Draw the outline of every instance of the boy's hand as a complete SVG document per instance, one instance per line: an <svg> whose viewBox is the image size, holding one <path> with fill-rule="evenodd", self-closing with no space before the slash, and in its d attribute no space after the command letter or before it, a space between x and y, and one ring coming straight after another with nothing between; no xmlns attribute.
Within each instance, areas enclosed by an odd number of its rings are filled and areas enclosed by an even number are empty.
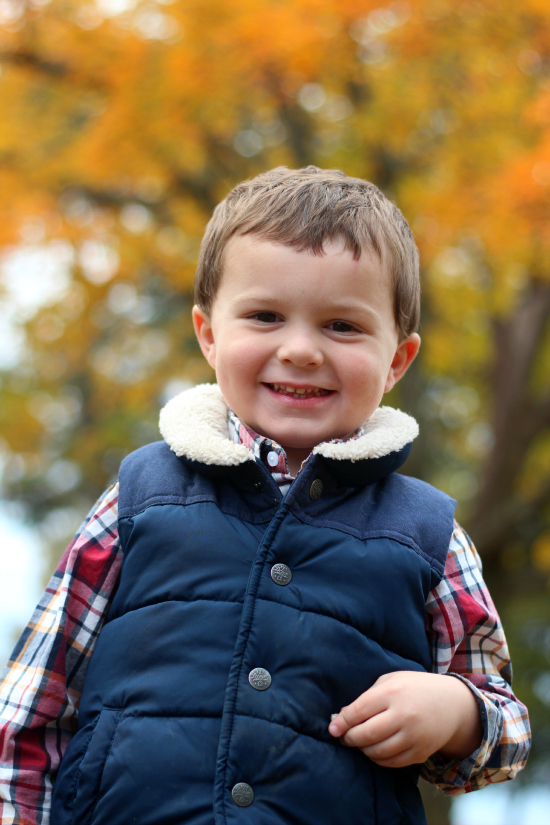
<svg viewBox="0 0 550 825"><path fill-rule="evenodd" d="M330 723L329 732L336 737L341 737L344 744L361 749L373 762L385 767L402 767L412 764L422 763L438 750L444 759L456 758L462 760L480 746L482 735L481 718L475 697L466 685L457 678L438 674L400 671L381 676L371 688L342 710Z"/></svg>

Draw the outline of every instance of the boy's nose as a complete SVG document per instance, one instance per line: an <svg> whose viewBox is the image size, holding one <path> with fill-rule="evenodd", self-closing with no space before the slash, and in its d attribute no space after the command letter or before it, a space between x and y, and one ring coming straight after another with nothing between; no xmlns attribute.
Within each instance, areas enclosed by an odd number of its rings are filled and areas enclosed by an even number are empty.
<svg viewBox="0 0 550 825"><path fill-rule="evenodd" d="M300 367L318 367L323 363L324 357L322 350L318 344L312 337L302 334L296 335L288 335L279 348L277 354L281 363L290 363Z"/></svg>

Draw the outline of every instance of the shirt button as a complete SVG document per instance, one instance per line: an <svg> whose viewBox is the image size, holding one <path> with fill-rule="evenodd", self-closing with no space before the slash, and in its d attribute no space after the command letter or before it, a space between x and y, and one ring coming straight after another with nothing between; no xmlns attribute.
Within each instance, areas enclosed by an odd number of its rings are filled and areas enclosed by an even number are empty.
<svg viewBox="0 0 550 825"><path fill-rule="evenodd" d="M319 479L315 479L312 483L310 487L309 494L311 500L315 501L319 500L322 494L323 488L323 482Z"/></svg>
<svg viewBox="0 0 550 825"><path fill-rule="evenodd" d="M270 687L272 681L270 673L265 668L254 668L249 674L248 680L250 684L255 690L262 691Z"/></svg>
<svg viewBox="0 0 550 825"><path fill-rule="evenodd" d="M236 784L231 791L232 797L235 803L240 807L247 807L253 802L254 794L251 786L246 783L242 782Z"/></svg>
<svg viewBox="0 0 550 825"><path fill-rule="evenodd" d="M269 451L267 455L267 461L269 465L269 466L273 468L277 466L279 461L279 457L277 453L274 451Z"/></svg>
<svg viewBox="0 0 550 825"><path fill-rule="evenodd" d="M290 569L287 565L280 563L271 566L271 577L273 581L277 584L281 586L285 586L291 581L292 577L292 573Z"/></svg>

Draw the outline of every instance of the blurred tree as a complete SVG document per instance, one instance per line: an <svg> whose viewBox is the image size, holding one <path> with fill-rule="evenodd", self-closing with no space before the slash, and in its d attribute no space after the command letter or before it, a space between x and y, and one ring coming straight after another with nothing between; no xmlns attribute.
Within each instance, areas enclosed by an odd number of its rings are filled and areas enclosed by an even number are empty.
<svg viewBox="0 0 550 825"><path fill-rule="evenodd" d="M397 0L382 7L372 0L216 0L4 0L0 6L0 242L3 246L0 324L9 326L15 354L3 353L0 419L5 495L19 497L55 541L115 475L122 455L156 436L158 405L184 384L212 378L193 339L189 316L193 272L202 230L214 205L236 181L278 164L334 166L376 182L400 205L414 228L424 267L423 353L395 398L422 421L422 437L406 468L458 497L461 519L471 528L511 639L522 698L529 699L538 729L538 771L550 771L550 610L548 606L550 563L550 222L550 9L545 1Z"/></svg>

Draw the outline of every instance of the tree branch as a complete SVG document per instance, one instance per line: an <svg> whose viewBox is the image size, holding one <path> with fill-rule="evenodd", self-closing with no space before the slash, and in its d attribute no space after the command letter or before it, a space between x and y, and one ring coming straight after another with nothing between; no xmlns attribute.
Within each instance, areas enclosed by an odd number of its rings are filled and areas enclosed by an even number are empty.
<svg viewBox="0 0 550 825"><path fill-rule="evenodd" d="M7 53L0 53L0 61L2 61L31 68L42 73L57 77L66 77L71 73L66 63L46 60L36 54L29 51L19 50L18 51Z"/></svg>

